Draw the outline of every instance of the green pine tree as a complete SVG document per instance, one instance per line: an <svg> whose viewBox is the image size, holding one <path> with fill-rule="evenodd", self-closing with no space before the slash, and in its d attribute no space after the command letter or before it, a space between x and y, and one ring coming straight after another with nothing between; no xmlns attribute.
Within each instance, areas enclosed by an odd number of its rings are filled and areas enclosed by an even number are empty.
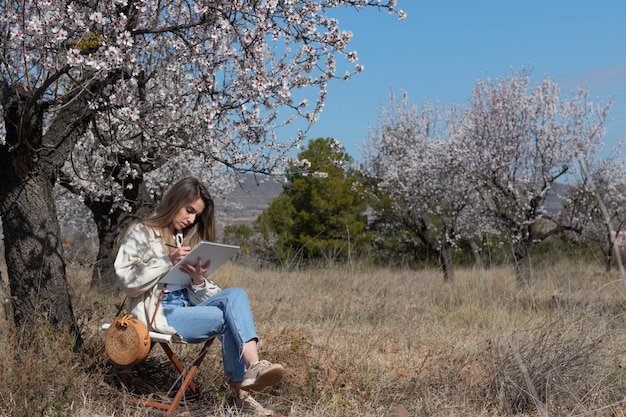
<svg viewBox="0 0 626 417"><path fill-rule="evenodd" d="M267 247L275 260L281 263L300 261L310 262L322 260L336 262L344 262L358 256L369 248L369 239L366 231L367 221L365 214L366 202L358 174L353 168L353 160L335 140L330 138L319 138L309 142L308 148L298 155L298 162L290 165L287 174L288 185L266 210L259 217L255 225L257 230L263 237Z"/></svg>

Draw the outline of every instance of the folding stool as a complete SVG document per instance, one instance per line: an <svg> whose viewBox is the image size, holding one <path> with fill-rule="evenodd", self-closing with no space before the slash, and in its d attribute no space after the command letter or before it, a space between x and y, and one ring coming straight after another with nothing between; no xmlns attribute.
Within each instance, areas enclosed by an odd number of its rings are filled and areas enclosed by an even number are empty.
<svg viewBox="0 0 626 417"><path fill-rule="evenodd" d="M170 392L180 380L180 385L175 395L171 400L165 399L161 401L143 398L136 398L126 394L124 396L124 401L135 404L165 410L167 416L171 416L174 412L189 389L193 395L199 394L198 389L194 383L193 380L211 345L213 344L215 337L210 339L205 342L197 357L189 364L188 368L184 367L170 346L173 343L179 343L174 336L150 331L149 333L152 345L158 343L177 370L179 374L179 378L170 386ZM102 330L106 331L111 325L107 323L102 325ZM142 376L145 375L140 365L135 365Z"/></svg>

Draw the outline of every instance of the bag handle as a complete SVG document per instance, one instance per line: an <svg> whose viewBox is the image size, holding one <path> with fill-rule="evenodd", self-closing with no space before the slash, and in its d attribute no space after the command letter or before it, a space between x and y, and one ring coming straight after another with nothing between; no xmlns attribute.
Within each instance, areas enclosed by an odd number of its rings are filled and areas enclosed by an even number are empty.
<svg viewBox="0 0 626 417"><path fill-rule="evenodd" d="M156 315L157 312L160 306L167 284L164 284L161 291L154 311L151 320L149 324L148 329L149 330L151 329L155 319ZM126 302L127 298L126 294L112 322L115 323L117 320Z"/></svg>
<svg viewBox="0 0 626 417"><path fill-rule="evenodd" d="M121 313L122 310L126 302L127 296L125 296L117 311L117 312L114 317L112 323L114 323L118 320L117 319Z"/></svg>
<svg viewBox="0 0 626 417"><path fill-rule="evenodd" d="M154 311L150 322L150 324L148 327L150 331L150 327L151 329L156 316L156 314L160 306L167 284L164 284L163 286L160 294Z"/></svg>

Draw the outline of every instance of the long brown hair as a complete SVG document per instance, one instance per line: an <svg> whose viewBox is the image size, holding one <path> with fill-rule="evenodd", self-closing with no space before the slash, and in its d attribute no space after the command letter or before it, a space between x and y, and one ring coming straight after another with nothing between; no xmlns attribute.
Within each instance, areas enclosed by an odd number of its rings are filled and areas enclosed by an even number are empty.
<svg viewBox="0 0 626 417"><path fill-rule="evenodd" d="M205 205L203 212L198 215L195 222L183 230L184 240L182 245L193 247L202 240L215 241L214 210L214 203L206 187L197 179L193 177L186 177L175 184L167 191L153 213L142 221L144 225L154 228L160 232L163 243L169 243L170 235L169 227L178 211L183 207L198 198L202 199Z"/></svg>

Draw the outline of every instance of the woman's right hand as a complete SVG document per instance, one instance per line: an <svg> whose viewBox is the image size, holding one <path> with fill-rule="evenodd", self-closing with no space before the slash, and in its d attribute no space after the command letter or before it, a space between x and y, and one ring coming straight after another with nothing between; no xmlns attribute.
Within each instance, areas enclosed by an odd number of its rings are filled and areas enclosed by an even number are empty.
<svg viewBox="0 0 626 417"><path fill-rule="evenodd" d="M184 246L183 247L177 248L172 252L169 255L172 265L175 265L180 261L190 252L191 248L192 247Z"/></svg>

